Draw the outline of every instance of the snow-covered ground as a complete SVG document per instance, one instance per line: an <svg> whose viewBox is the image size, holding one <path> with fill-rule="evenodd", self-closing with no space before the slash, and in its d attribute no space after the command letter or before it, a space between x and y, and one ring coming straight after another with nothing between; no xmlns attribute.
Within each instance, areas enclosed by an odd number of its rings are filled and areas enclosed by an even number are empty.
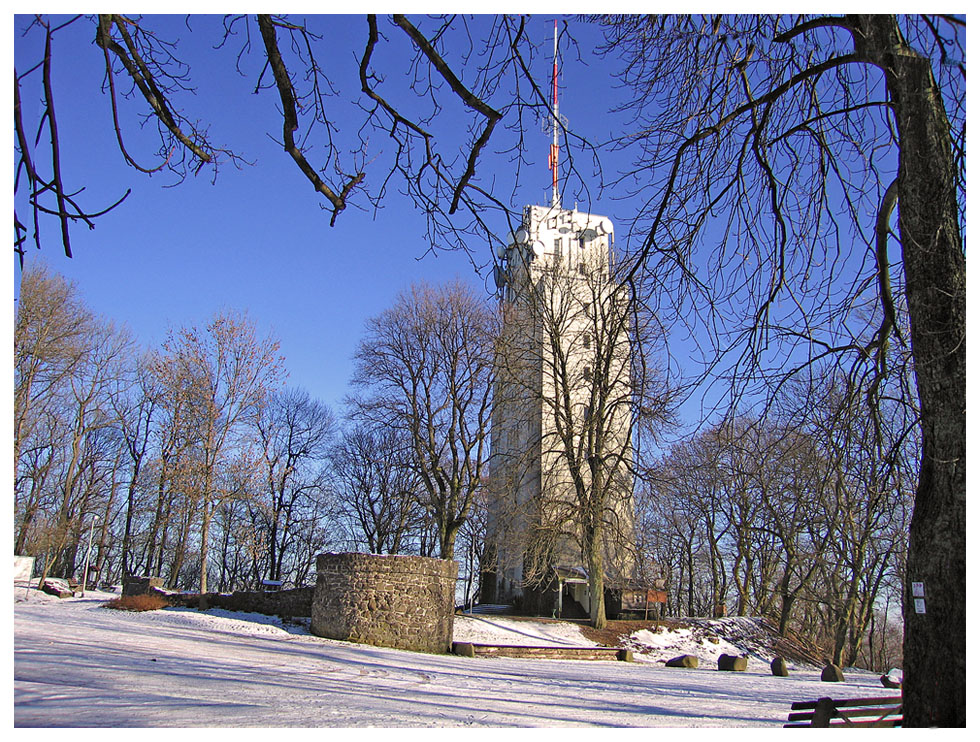
<svg viewBox="0 0 980 742"><path fill-rule="evenodd" d="M458 615L454 617L454 641L481 644L538 646L594 646L597 644L584 637L578 625L565 622L538 622L498 616Z"/></svg>
<svg viewBox="0 0 980 742"><path fill-rule="evenodd" d="M780 727L793 700L883 695L876 675L848 672L846 683L821 684L818 669L801 669L784 678L773 677L766 666L750 662L748 673L721 673L703 652L701 670L669 669L654 660L657 645L666 654L688 653L682 637L633 637L649 649L648 662L491 659L431 655L347 643L311 636L302 625L284 625L274 617L214 610L203 613L181 608L135 614L101 607L112 595L90 591L85 597L60 600L15 587L14 594L14 726L152 727L256 727L567 726ZM575 625L468 616L455 619L455 639L479 643L590 645Z"/></svg>

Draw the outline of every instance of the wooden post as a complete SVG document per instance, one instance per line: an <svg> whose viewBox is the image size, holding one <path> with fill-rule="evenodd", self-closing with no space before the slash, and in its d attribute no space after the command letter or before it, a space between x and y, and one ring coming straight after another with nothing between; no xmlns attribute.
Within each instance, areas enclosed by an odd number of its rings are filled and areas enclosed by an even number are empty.
<svg viewBox="0 0 980 742"><path fill-rule="evenodd" d="M811 727L829 727L831 719L836 715L837 708L832 698L825 697L819 699L814 710L811 722Z"/></svg>

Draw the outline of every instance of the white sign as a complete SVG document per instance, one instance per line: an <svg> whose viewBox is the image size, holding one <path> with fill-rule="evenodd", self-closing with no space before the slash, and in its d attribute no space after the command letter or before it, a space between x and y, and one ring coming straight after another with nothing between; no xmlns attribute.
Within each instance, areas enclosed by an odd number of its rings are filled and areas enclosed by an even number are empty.
<svg viewBox="0 0 980 742"><path fill-rule="evenodd" d="M924 597L924 583L920 582L912 582L912 593L913 597Z"/></svg>
<svg viewBox="0 0 980 742"><path fill-rule="evenodd" d="M914 598L914 609L916 614L926 614L925 600L921 598Z"/></svg>
<svg viewBox="0 0 980 742"><path fill-rule="evenodd" d="M31 556L18 556L14 555L14 581L29 581L32 576L35 558Z"/></svg>

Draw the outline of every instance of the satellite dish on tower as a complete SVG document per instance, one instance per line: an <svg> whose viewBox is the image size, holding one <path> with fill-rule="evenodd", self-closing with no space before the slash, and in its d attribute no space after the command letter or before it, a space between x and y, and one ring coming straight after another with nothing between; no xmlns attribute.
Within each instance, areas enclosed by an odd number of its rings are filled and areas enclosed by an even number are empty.
<svg viewBox="0 0 980 742"><path fill-rule="evenodd" d="M524 244L528 242L530 236L527 230L523 228L519 228L514 234L514 239L517 244Z"/></svg>
<svg viewBox="0 0 980 742"><path fill-rule="evenodd" d="M539 240L535 241L532 247L535 257L539 258L543 257L545 252L545 248L544 243Z"/></svg>

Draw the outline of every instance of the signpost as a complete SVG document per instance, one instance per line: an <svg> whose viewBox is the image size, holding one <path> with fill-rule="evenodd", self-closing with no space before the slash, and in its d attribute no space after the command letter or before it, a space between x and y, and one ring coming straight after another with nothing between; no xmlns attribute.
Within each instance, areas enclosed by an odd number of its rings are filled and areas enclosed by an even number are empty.
<svg viewBox="0 0 980 742"><path fill-rule="evenodd" d="M86 588L88 575L94 528L95 524L99 517L94 515L90 528L88 547L87 546L83 575L81 595L84 597Z"/></svg>

